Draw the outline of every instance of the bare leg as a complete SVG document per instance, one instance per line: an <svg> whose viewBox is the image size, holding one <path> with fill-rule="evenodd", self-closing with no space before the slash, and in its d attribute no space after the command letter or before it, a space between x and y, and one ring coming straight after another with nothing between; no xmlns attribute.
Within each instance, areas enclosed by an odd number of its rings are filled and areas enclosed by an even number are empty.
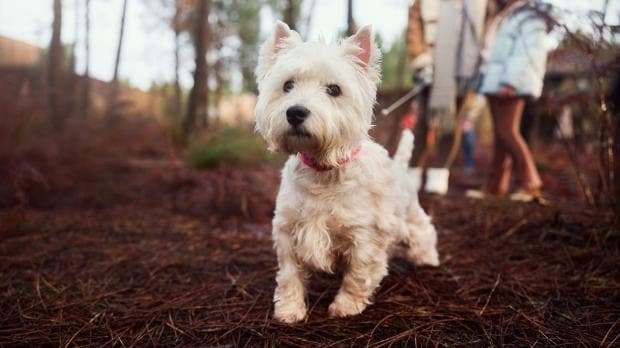
<svg viewBox="0 0 620 348"><path fill-rule="evenodd" d="M525 99L521 97L497 97L491 96L488 98L493 116L495 133L495 139L500 142L511 158L512 158L521 187L528 190L541 188L542 183L531 153L527 144L520 133L520 125Z"/></svg>
<svg viewBox="0 0 620 348"><path fill-rule="evenodd" d="M504 195L508 193L510 187L510 183L512 164L512 160L508 152L498 134L498 127L501 127L501 122L495 119L495 113L494 116L494 148L493 157L489 174L487 180L487 190L491 193L500 195Z"/></svg>
<svg viewBox="0 0 620 348"><path fill-rule="evenodd" d="M344 317L359 314L371 303L370 299L383 278L387 275L387 264L388 260L386 248L373 244L368 239L354 244L355 245L351 251L348 269L344 276L342 285L332 304L329 307L329 315L333 317ZM372 235L367 231L356 235L368 236Z"/></svg>

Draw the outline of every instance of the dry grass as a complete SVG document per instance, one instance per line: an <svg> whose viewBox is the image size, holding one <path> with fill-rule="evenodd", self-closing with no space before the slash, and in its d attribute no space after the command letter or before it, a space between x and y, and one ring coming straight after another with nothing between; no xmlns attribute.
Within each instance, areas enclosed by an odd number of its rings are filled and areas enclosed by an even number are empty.
<svg viewBox="0 0 620 348"><path fill-rule="evenodd" d="M547 207L498 201L471 201L460 197L428 198L424 200L438 224L442 266L438 268L417 268L397 259L376 295L375 304L354 319L328 319L326 309L339 284L338 277L313 274L309 280L309 317L307 322L285 327L271 319L276 262L270 239L270 225L239 212L226 215L228 208L212 208L209 218L183 208L174 197L181 186L206 195L212 182L229 182L225 196L240 186L228 181L249 182L247 170L220 168L207 174L173 170L132 168L123 177L124 199L108 199L95 205L65 203L62 207L19 210L20 218L0 241L0 345L117 346L173 345L178 346L301 346L518 345L558 345L615 346L620 338L619 233L611 228L611 213L567 205ZM277 184L277 169L265 167L256 171ZM3 210L3 222L17 215L17 210ZM265 196L275 193L276 185L264 190Z"/></svg>

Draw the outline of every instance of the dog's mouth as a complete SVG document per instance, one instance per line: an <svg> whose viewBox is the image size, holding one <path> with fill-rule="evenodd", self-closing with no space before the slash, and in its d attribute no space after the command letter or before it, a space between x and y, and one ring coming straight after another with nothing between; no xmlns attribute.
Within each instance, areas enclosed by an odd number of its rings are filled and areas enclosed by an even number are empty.
<svg viewBox="0 0 620 348"><path fill-rule="evenodd" d="M290 127L284 134L281 144L282 149L287 153L292 154L301 151L307 151L310 149L315 147L315 142L314 138L311 133L310 133L301 127Z"/></svg>
<svg viewBox="0 0 620 348"><path fill-rule="evenodd" d="M296 127L293 128L287 132L287 136L289 137L301 139L310 139L311 137L310 133L300 128Z"/></svg>

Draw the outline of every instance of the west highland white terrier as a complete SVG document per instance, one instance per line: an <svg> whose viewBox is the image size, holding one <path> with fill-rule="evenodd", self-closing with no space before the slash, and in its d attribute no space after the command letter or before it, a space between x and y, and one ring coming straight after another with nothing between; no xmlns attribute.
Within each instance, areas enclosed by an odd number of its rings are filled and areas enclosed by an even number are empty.
<svg viewBox="0 0 620 348"><path fill-rule="evenodd" d="M283 168L272 231L279 267L274 298L276 320L288 323L304 320L307 312L304 284L304 268L309 267L332 274L338 266L344 273L341 288L329 308L329 316L342 317L359 314L367 307L375 290L388 272L388 259L405 246L404 256L418 264L439 265L436 247L436 232L431 220L419 205L416 191L407 177L407 168L413 146L413 134L408 130L404 130L394 159L389 158L387 151L369 138L377 87L380 80L380 52L374 42L371 29L368 25L338 45L302 41L299 34L279 21L274 32L261 48L256 74L259 92L255 113L257 130L266 140L272 151L291 155Z"/></svg>

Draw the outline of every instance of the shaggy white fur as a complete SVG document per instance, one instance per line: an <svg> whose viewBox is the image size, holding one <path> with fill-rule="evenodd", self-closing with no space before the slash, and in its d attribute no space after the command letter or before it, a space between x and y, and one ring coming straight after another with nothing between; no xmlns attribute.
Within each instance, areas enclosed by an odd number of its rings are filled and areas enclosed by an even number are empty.
<svg viewBox="0 0 620 348"><path fill-rule="evenodd" d="M302 42L298 34L282 22L277 22L275 31L262 47L256 72L259 94L255 112L257 130L267 141L271 150L292 155L285 164L273 222L273 236L279 267L274 298L276 319L288 323L304 320L307 310L305 301L304 268L309 267L332 273L337 267L345 270L342 285L329 310L330 315L340 317L358 314L367 307L376 288L387 273L388 260L401 245L407 246L405 256L418 264L439 265L436 247L436 233L430 219L419 205L415 189L408 180L406 172L413 144L413 134L405 130L393 161L385 149L368 138L377 85L380 81L379 61L380 55L373 39L370 27L365 27L339 44ZM322 166L312 168L300 160L299 152ZM351 154L359 150L359 154L356 159Z"/></svg>

